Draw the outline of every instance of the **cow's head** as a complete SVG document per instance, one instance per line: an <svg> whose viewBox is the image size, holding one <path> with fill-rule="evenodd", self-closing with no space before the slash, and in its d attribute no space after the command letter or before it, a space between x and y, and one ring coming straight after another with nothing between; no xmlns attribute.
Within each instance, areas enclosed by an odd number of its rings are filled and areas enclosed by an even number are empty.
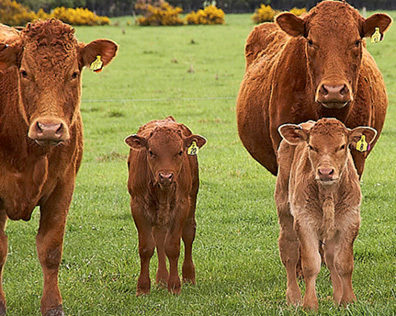
<svg viewBox="0 0 396 316"><path fill-rule="evenodd" d="M107 65L115 57L118 46L111 41L102 39L93 41L87 45L78 42L74 34L74 29L70 26L54 19L30 23L20 31L19 40L9 45L0 44L0 70L4 70L10 67L17 67L18 74L19 109L28 126L28 136L40 145L56 145L69 139L70 135L69 130L78 115L80 102L82 70L84 66L89 66L100 56L102 67Z"/></svg>
<svg viewBox="0 0 396 316"><path fill-rule="evenodd" d="M357 11L347 3L335 1L323 1L311 10L304 18L300 18L290 13L282 13L276 18L276 22L281 29L291 36L305 38L305 50L308 70L315 95L315 101L327 108L341 108L353 101L357 90L357 85L362 58L363 38L372 36L377 27L382 36L393 20L386 14L375 14L365 20Z"/></svg>
<svg viewBox="0 0 396 316"><path fill-rule="evenodd" d="M353 129L346 128L344 124L337 120L332 118L323 118L313 124L302 124L298 125L292 124L285 124L279 127L279 131L283 139L291 145L296 145L304 143L308 146L308 155L316 180L323 185L330 185L337 182L340 178L345 167L349 156L349 146L356 148L356 144L362 139L362 135L364 135L364 141L370 144L375 138L377 134L376 130L370 127L357 127Z"/></svg>
<svg viewBox="0 0 396 316"><path fill-rule="evenodd" d="M145 150L150 171L154 180L155 184L157 184L162 188L168 188L177 180L183 163L187 155L187 150L195 140L196 145L200 148L206 143L206 139L199 135L192 135L185 137L180 130L167 127L156 127L151 133L148 138L135 134L126 138L125 141L133 150Z"/></svg>

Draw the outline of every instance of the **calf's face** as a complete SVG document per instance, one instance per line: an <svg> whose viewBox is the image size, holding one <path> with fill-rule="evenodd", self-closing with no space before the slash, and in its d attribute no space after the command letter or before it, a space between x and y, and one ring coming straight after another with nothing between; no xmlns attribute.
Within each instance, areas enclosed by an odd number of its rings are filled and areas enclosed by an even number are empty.
<svg viewBox="0 0 396 316"><path fill-rule="evenodd" d="M146 150L147 161L154 183L163 188L167 188L177 181L183 163L187 154L187 149L194 141L200 149L207 141L202 136L196 135L192 135L188 137L183 137L181 131L163 127L156 127L147 139L138 135L132 135L126 138L125 141L133 150Z"/></svg>
<svg viewBox="0 0 396 316"><path fill-rule="evenodd" d="M377 133L376 130L370 127L357 127L351 130L347 128L339 121L335 119L328 119L324 118L315 123L308 124L304 123L299 125L291 124L286 124L279 127L279 131L283 139L290 144L295 145L305 143L307 147L308 157L316 180L323 185L330 185L339 181L346 166L349 155L349 146L356 148L356 144L363 139L369 145L375 138Z"/></svg>
<svg viewBox="0 0 396 316"><path fill-rule="evenodd" d="M0 44L0 71L12 67L17 67L18 71L19 110L28 126L28 136L40 145L56 145L70 139L70 128L73 124L79 112L81 89L81 74L83 66L89 66L99 55L104 67L115 57L118 45L108 40L97 40L87 45L78 42L74 35L74 28L57 20L53 20L41 21L27 25L19 34L20 40L10 45Z"/></svg>
<svg viewBox="0 0 396 316"><path fill-rule="evenodd" d="M357 89L357 85L362 62L363 38L372 35L377 27L382 35L388 28L392 20L387 14L377 14L365 19L353 8L349 4L336 1L323 1L314 8L302 19L290 13L284 13L279 15L276 20L279 27L291 36L305 38L305 52L308 70L311 80L312 87L315 92L315 102L327 108L342 108L354 100Z"/></svg>

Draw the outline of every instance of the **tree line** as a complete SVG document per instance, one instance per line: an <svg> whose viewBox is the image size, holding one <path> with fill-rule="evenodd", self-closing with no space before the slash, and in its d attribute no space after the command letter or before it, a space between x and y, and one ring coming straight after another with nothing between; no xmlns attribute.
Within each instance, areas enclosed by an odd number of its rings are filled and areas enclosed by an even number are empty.
<svg viewBox="0 0 396 316"><path fill-rule="evenodd" d="M55 8L60 6L69 7L84 7L89 9L99 15L114 16L131 15L134 9L135 0L19 0L19 2L29 7L36 12L41 8L48 12ZM227 13L252 12L262 4L268 4L275 9L280 10L289 10L294 7L310 9L317 4L320 0L216 0L216 5ZM369 10L396 10L396 0L347 0L348 3L359 9L365 7ZM182 7L185 12L201 9L205 0L167 0L170 4ZM154 2L156 0L150 0Z"/></svg>

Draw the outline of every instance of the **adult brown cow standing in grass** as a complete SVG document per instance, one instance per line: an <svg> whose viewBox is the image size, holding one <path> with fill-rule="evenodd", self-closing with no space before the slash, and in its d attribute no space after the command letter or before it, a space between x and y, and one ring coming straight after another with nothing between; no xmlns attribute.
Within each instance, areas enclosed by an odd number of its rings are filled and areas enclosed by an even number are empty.
<svg viewBox="0 0 396 316"><path fill-rule="evenodd" d="M334 300L338 305L350 303L356 300L352 287L353 255L353 244L360 226L360 210L361 194L358 175L350 153L350 147L356 148L363 135L367 145L375 139L377 133L372 127L358 127L348 130L339 120L323 118L316 122L309 122L298 125L292 124L285 124L280 127L279 131L284 140L280 145L278 152L279 171L276 184L275 197L280 226L279 249L281 258L287 272L287 300L289 304L301 305L301 292L296 279L296 267L300 258L306 285L303 307L313 309L318 307L315 286L315 280L320 271L321 259L319 248L321 242L324 252L324 258L332 279Z"/></svg>
<svg viewBox="0 0 396 316"><path fill-rule="evenodd" d="M256 27L248 37L245 51L246 57L246 73L241 85L237 102L237 116L239 135L243 144L253 157L275 176L278 168L276 154L281 139L277 128L284 123L300 123L311 119L316 120L322 117L335 117L351 128L358 126L371 126L377 130L378 134L372 145L371 150L382 130L388 103L383 78L373 59L366 49L363 38L371 36L378 29L382 36L391 23L391 18L385 14L376 14L366 19L347 3L335 1L323 1L311 10L303 19L289 13L283 13L278 16L275 23L265 23ZM359 174L362 175L366 157L370 151L363 153L353 150L352 155Z"/></svg>
<svg viewBox="0 0 396 316"><path fill-rule="evenodd" d="M35 206L40 206L40 223L36 239L37 251L44 275L44 287L41 302L41 311L43 315L52 316L63 315L62 301L58 283L58 272L62 255L62 247L67 215L74 190L76 175L80 165L83 151L83 137L80 107L82 68L89 65L100 55L104 67L112 60L117 50L117 45L109 40L95 40L87 45L78 42L74 35L74 28L54 19L28 25L19 32L5 26L0 27L0 190L0 268L2 273L7 255L7 238L4 232L7 218L14 220L29 220ZM6 315L6 304L4 291L0 282L0 315Z"/></svg>
<svg viewBox="0 0 396 316"><path fill-rule="evenodd" d="M128 189L131 196L131 211L138 231L141 268L137 286L137 295L148 294L150 290L149 263L156 246L158 255L158 268L156 278L157 284L166 284L170 293L180 294L181 286L178 270L178 262L180 251L180 239L183 239L185 246L185 255L182 270L183 281L195 284L195 269L192 259L192 246L195 236L196 227L195 214L196 202L199 185L198 163L196 153L207 141L201 136L193 134L185 125L177 123L171 116L163 120L151 121L140 128L137 134L127 137L125 141L131 148L128 160L129 177L128 182ZM169 274L166 265L166 256L169 261Z"/></svg>

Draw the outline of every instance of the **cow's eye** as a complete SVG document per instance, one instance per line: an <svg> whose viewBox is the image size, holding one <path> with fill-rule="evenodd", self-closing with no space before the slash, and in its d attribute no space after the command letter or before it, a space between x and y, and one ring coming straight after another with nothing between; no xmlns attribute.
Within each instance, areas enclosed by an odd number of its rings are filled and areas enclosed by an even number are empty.
<svg viewBox="0 0 396 316"><path fill-rule="evenodd" d="M20 70L20 75L24 78L28 78L28 73L24 70Z"/></svg>
<svg viewBox="0 0 396 316"><path fill-rule="evenodd" d="M71 79L74 79L78 78L79 73L77 72L73 72L71 76Z"/></svg>
<svg viewBox="0 0 396 316"><path fill-rule="evenodd" d="M310 39L308 39L307 44L308 42L308 46L312 47L313 45L313 41Z"/></svg>
<svg viewBox="0 0 396 316"><path fill-rule="evenodd" d="M309 150L316 152L316 149L310 145L308 145Z"/></svg>
<svg viewBox="0 0 396 316"><path fill-rule="evenodd" d="M346 146L345 145L345 144L341 146L340 149L340 150L344 150Z"/></svg>
<svg viewBox="0 0 396 316"><path fill-rule="evenodd" d="M177 154L180 156L182 156L183 152L184 151L181 151Z"/></svg>
<svg viewBox="0 0 396 316"><path fill-rule="evenodd" d="M150 150L149 151L149 155L150 157L154 157L154 153Z"/></svg>
<svg viewBox="0 0 396 316"><path fill-rule="evenodd" d="M359 47L361 42L362 41L358 40L355 42L355 46L358 47Z"/></svg>

